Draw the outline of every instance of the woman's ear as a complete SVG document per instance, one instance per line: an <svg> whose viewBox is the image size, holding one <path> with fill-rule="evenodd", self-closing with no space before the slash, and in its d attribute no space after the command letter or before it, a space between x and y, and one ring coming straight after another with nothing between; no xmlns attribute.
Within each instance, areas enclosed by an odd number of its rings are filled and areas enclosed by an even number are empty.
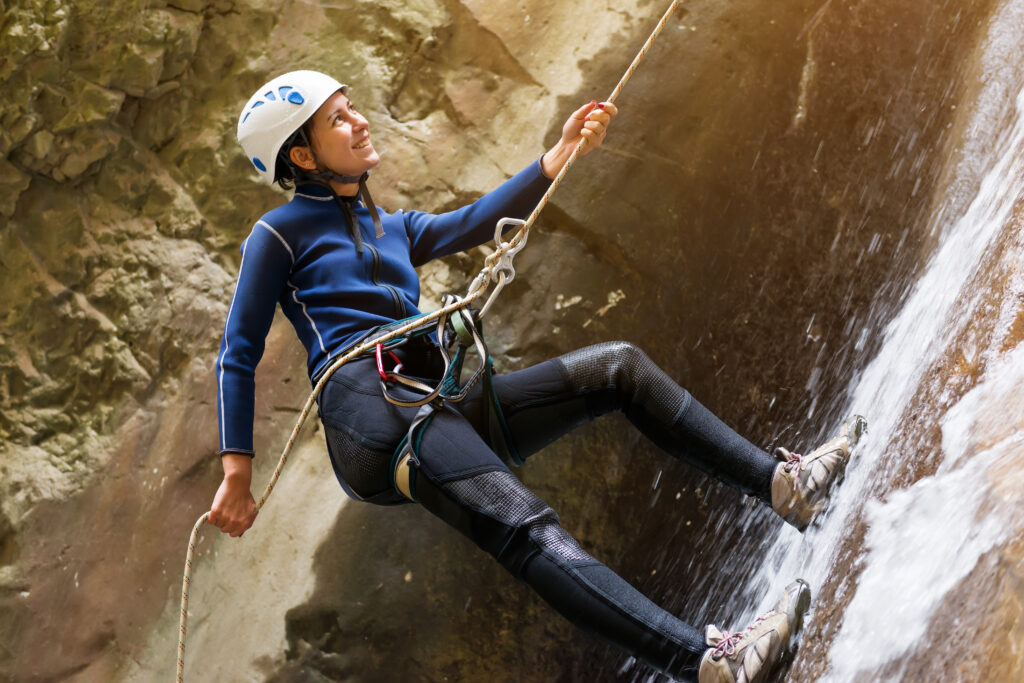
<svg viewBox="0 0 1024 683"><path fill-rule="evenodd" d="M291 161L299 167L311 171L316 170L316 162L309 147L296 145L289 150L289 157Z"/></svg>

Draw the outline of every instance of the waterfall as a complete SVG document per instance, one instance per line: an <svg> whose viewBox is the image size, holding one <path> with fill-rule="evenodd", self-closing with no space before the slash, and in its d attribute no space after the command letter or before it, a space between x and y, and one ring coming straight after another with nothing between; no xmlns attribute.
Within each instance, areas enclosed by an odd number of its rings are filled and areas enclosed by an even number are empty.
<svg viewBox="0 0 1024 683"><path fill-rule="evenodd" d="M958 215L950 215L938 201L926 229L937 237L936 247L884 332L880 350L859 376L852 378L846 412L866 415L870 430L855 451L844 481L836 491L824 519L803 536L788 527L769 543L764 564L747 585L751 596L764 597L750 615L768 608L783 585L799 575L809 581L816 593L827 584L835 585L835 603L845 604L828 648L826 681L896 679L903 673L900 657L920 641L947 593L976 566L981 556L1021 529L1021 522L1008 523L1007 515L1020 513L1019 501L998 486L997 470L1024 450L1024 422L992 443L980 443L972 435L972 425L985 418L985 412L1007 408L993 397L1012 403L1024 382L1024 348L1001 355L990 345L965 344L960 351L973 366L984 369L971 390L962 396L942 385L937 367L961 341L969 325L983 315L1006 316L1017 310L1016 301L991 302L982 285L1002 244L1009 240L1014 208L1024 197L1024 92L1019 81L1007 83L998 70L999 60L1019 60L1019 38L1024 22L1024 1L1006 2L993 18L982 58L985 81L968 116L967 130L999 139L983 157L961 166L984 169L974 197ZM929 473L902 489L890 490L911 456L926 462L930 438L907 421L916 411L936 410L942 430L941 448L923 469ZM838 575L845 563L837 561L854 528L866 523L866 534L851 572L861 572L853 579ZM1000 132L982 127L994 121L1010 122Z"/></svg>

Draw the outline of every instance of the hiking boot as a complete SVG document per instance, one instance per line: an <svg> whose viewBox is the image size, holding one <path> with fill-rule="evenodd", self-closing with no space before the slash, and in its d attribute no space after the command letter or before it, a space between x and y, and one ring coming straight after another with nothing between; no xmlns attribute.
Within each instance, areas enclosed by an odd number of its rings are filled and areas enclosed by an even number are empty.
<svg viewBox="0 0 1024 683"><path fill-rule="evenodd" d="M772 507L785 521L803 531L824 505L832 486L842 475L849 459L851 450L866 430L866 420L858 415L853 415L844 422L838 435L805 457L782 448L776 448L776 457L784 461L775 470L771 487Z"/></svg>
<svg viewBox="0 0 1024 683"><path fill-rule="evenodd" d="M723 632L713 625L706 626L706 642L710 649L706 650L700 662L698 674L698 683L753 683L765 680L793 636L799 631L803 615L810 605L810 590L807 583L798 579L785 588L775 608L759 617L744 631L737 633Z"/></svg>

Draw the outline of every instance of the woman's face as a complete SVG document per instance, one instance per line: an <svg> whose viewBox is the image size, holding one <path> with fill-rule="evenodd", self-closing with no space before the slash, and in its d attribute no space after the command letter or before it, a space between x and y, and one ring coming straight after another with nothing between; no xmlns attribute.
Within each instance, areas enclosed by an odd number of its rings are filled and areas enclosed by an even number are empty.
<svg viewBox="0 0 1024 683"><path fill-rule="evenodd" d="M370 140L368 121L354 109L346 95L339 91L330 97L316 112L313 117L312 147L318 161L329 170L340 174L358 176L376 166L380 159Z"/></svg>

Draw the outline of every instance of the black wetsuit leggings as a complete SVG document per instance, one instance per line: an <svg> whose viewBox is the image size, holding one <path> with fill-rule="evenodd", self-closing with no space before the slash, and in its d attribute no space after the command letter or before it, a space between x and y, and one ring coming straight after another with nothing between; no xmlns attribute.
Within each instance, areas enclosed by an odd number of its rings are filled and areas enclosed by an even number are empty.
<svg viewBox="0 0 1024 683"><path fill-rule="evenodd" d="M477 386L464 402L447 405L436 413L422 434L415 477L415 496L426 509L466 535L576 625L616 645L654 667L676 677L693 677L705 646L701 632L654 604L603 564L591 557L560 525L557 514L514 476L488 443L482 388ZM661 371L640 349L628 343L614 342L588 347L516 372L494 376L495 388L520 457L524 458L578 426L602 414L620 409L633 424L664 450L748 494L770 502L770 482L778 461L734 432ZM366 357L342 367L332 377L321 396L319 406L335 471L346 490L362 499L381 504L402 502L393 485L389 468L394 451L418 409L396 407L383 399L375 363ZM422 346L400 350L406 374L435 379L439 372L436 350Z"/></svg>

